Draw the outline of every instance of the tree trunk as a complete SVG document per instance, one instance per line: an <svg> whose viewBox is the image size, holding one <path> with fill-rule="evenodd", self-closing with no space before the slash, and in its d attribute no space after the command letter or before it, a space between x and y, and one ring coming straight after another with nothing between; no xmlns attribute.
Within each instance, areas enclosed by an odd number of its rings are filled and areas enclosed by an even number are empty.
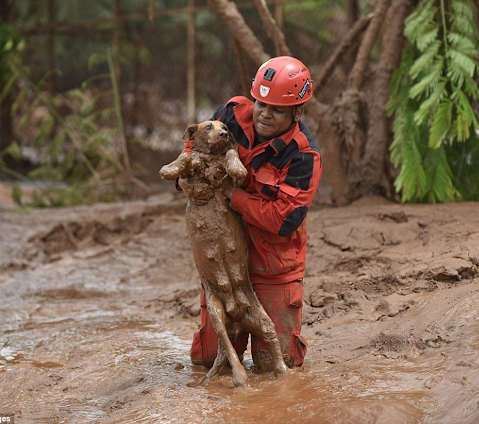
<svg viewBox="0 0 479 424"><path fill-rule="evenodd" d="M356 60L348 80L348 87L342 94L339 104L342 111L341 121L343 126L344 138L344 162L348 168L348 176L350 182L355 191L350 193L350 198L353 199L363 194L361 190L361 167L360 160L367 142L365 128L367 125L363 123L363 118L367 119L367 110L364 114L366 103L362 95L362 90L371 52L377 41L391 0L379 0L375 7L374 14L368 27L358 52Z"/></svg>
<svg viewBox="0 0 479 424"><path fill-rule="evenodd" d="M346 168L342 162L341 147L341 133L336 118L338 114L334 107L321 103L314 97L308 102L306 110L305 120L320 145L323 164L323 172L324 176L330 185L332 190L332 200L335 205L344 206L350 202L350 194L351 190Z"/></svg>
<svg viewBox="0 0 479 424"><path fill-rule="evenodd" d="M391 198L394 193L388 177L389 157L388 153L390 137L390 122L385 113L390 91L389 87L391 78L400 61L404 40L403 33L404 21L410 12L413 4L413 0L400 0L392 6L385 23L385 31L382 44L381 53L374 80L374 96L370 106L368 140L364 155L361 161L362 182L366 192L382 195Z"/></svg>
<svg viewBox="0 0 479 424"><path fill-rule="evenodd" d="M358 0L345 0L346 19L348 28L352 28L360 19L360 8ZM358 50L359 44L357 41L353 46L345 55L343 60L345 73L348 73L351 68L353 67L356 55Z"/></svg>
<svg viewBox="0 0 479 424"><path fill-rule="evenodd" d="M350 29L325 65L322 67L320 75L314 79L314 87L316 90L324 86L329 78L332 74L334 69L338 64L347 55L349 50L358 42L358 38L363 31L367 28L373 16L373 13L364 16L355 23Z"/></svg>

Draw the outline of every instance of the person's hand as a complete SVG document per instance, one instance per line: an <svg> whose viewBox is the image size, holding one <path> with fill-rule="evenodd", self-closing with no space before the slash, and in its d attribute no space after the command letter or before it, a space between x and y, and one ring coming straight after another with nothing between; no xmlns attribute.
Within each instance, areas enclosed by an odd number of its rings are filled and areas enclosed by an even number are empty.
<svg viewBox="0 0 479 424"><path fill-rule="evenodd" d="M223 194L227 200L230 200L237 188L232 181L231 178L225 178L222 183L221 190Z"/></svg>
<svg viewBox="0 0 479 424"><path fill-rule="evenodd" d="M223 190L223 193L226 198L226 199L231 200L232 197L234 193L237 189L237 188L232 185L231 186Z"/></svg>

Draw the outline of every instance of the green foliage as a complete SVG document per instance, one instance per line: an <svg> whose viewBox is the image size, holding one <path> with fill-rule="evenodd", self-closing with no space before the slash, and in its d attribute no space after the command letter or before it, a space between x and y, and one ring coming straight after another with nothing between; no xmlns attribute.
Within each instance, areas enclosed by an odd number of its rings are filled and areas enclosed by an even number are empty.
<svg viewBox="0 0 479 424"><path fill-rule="evenodd" d="M21 53L25 46L25 41L19 38L17 34L10 26L0 23L0 102L8 95L16 82L18 74L14 71L21 63Z"/></svg>
<svg viewBox="0 0 479 424"><path fill-rule="evenodd" d="M46 207L67 206L115 200L131 196L136 188L145 191L146 187L132 175L127 155L125 138L116 84L112 72L87 81L79 88L72 89L52 96L42 90L43 82L33 83L23 67L16 68L17 79L21 81L13 109L25 131L32 133L31 142L35 149L39 165L25 177L6 167L1 159L7 154L14 158L21 158L21 146L15 141L0 153L0 170L24 181L41 181L43 187L36 191L32 203L23 206ZM112 88L100 91L92 86L92 81L105 80ZM21 191L16 186L12 194L16 203L21 204Z"/></svg>
<svg viewBox="0 0 479 424"><path fill-rule="evenodd" d="M395 183L396 190L401 193L403 202L445 202L463 199L468 200L479 200L479 147L476 133L479 129L477 113L472 106L479 98L479 90L477 84L479 76L479 37L475 24L472 0L450 0L446 5L444 1L423 0L406 20L404 33L410 44L405 50L401 64L394 74L391 84L391 95L388 105L388 115L395 114L394 138L390 148L392 164L401 169Z"/></svg>

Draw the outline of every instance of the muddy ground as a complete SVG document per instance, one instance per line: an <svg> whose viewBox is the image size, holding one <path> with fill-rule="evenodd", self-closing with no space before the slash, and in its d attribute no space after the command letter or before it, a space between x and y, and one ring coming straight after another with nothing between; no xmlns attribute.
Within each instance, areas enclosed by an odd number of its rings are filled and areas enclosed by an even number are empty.
<svg viewBox="0 0 479 424"><path fill-rule="evenodd" d="M250 374L249 388L233 389L229 372L205 386L199 385L207 370L189 363L189 345L199 323L199 283L187 239L184 216L185 198L179 193L167 191L145 201L51 210L17 211L4 202L0 214L0 417L15 413L15 423L280 423L402 424L406 423L479 424L479 203L439 205L398 205L375 198L364 199L341 209L318 204L308 216L309 250L305 286L304 333L310 345L304 366L275 381L270 374L253 374L249 357L244 360Z"/></svg>

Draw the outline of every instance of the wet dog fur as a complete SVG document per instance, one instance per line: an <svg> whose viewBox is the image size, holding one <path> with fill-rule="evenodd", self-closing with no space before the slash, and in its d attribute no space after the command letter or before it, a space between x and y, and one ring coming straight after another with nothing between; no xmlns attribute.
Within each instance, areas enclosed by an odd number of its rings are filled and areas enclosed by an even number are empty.
<svg viewBox="0 0 479 424"><path fill-rule="evenodd" d="M262 306L252 288L248 273L248 252L242 224L240 216L230 208L221 190L230 185L239 186L247 175L247 171L239 159L236 142L227 127L219 121L208 121L187 127L182 140L192 146L192 152L182 152L176 160L162 167L159 175L165 179L174 180L179 179L179 184L188 198L186 213L187 229L196 265L206 297L206 305L213 326L218 336L218 348L217 355L212 367L207 374L206 379L217 377L228 362L231 364L234 386L243 386L247 384L247 373L240 361L231 341L242 332L248 332L254 334L265 342L272 357L272 367L275 375L284 374L288 369L284 361L274 325Z"/></svg>

